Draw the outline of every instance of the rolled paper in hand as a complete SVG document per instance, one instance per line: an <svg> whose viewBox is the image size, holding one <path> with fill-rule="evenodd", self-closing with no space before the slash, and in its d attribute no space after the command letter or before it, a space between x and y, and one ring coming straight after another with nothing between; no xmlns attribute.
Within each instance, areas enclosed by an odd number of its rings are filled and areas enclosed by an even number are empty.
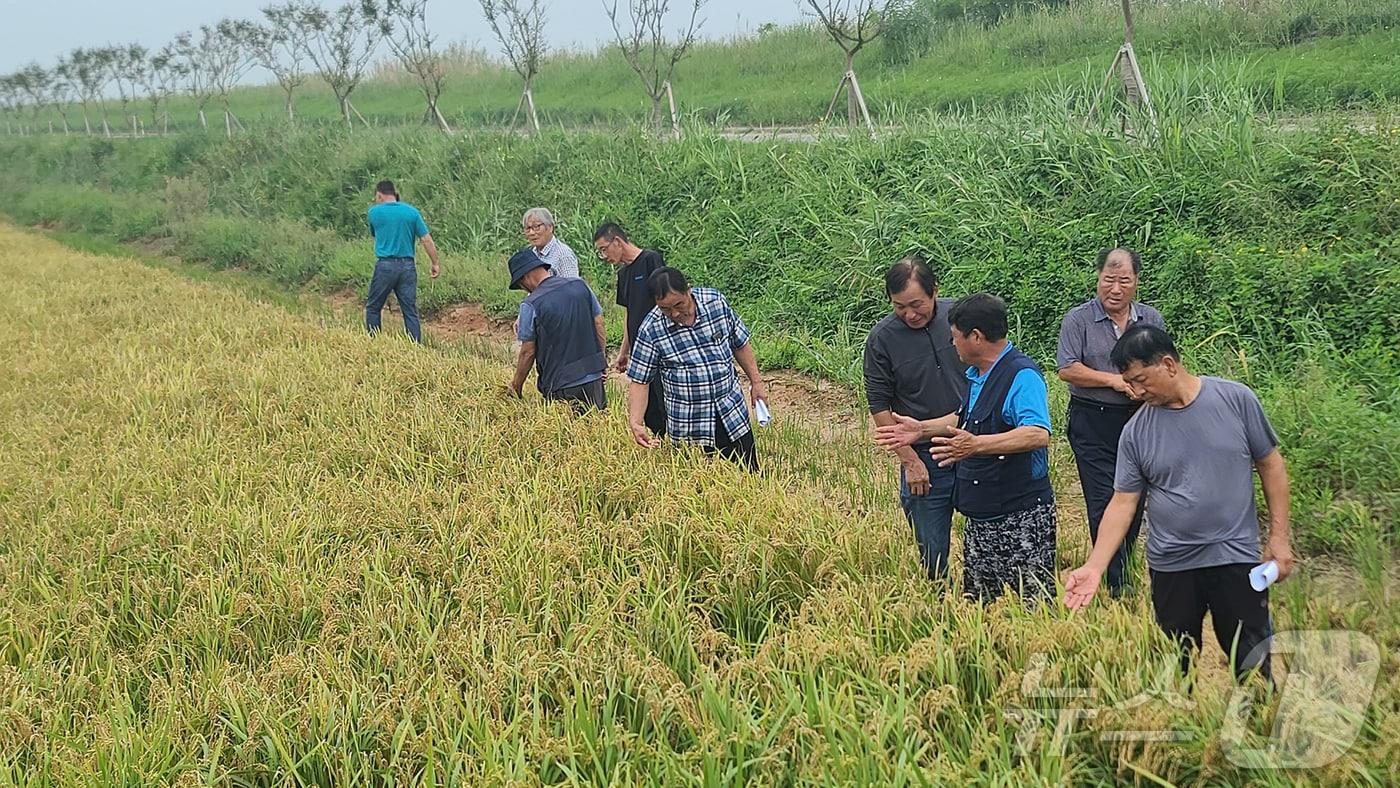
<svg viewBox="0 0 1400 788"><path fill-rule="evenodd" d="M1272 560L1254 567L1249 574L1251 587L1258 592L1262 592L1277 580L1279 575L1279 568L1277 562Z"/></svg>
<svg viewBox="0 0 1400 788"><path fill-rule="evenodd" d="M764 427L768 426L771 420L771 414L766 404L766 400L758 399L755 403L755 413L759 426Z"/></svg>

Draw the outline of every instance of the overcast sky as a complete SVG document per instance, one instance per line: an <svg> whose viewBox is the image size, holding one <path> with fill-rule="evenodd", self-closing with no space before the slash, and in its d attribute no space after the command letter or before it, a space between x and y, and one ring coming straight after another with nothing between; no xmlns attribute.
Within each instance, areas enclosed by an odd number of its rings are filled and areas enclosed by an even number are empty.
<svg viewBox="0 0 1400 788"><path fill-rule="evenodd" d="M8 73L35 59L45 66L74 47L136 42L155 50L180 32L226 16L254 18L259 9L275 0L0 0L0 74ZM709 0L701 14L707 20L702 32L711 38L752 30L766 22L792 22L801 18L797 0ZM551 0L546 33L552 45L594 48L612 34L609 22L601 10L601 0ZM428 21L440 33L440 41L474 43L496 52L495 41L481 14L479 0L428 0ZM671 0L673 28L681 24L679 10L687 0ZM322 0L326 6L339 5L338 0ZM620 0L621 12L628 0Z"/></svg>

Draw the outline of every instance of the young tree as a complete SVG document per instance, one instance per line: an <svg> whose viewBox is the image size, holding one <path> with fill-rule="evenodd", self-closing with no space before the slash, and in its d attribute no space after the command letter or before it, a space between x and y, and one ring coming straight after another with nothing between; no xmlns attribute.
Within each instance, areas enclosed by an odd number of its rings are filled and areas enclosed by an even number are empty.
<svg viewBox="0 0 1400 788"><path fill-rule="evenodd" d="M174 43L165 45L150 58L137 83L144 91L150 107L152 127L163 121L163 131L168 131L169 119L168 109L162 116L161 108L176 91L181 81L186 77L185 67Z"/></svg>
<svg viewBox="0 0 1400 788"><path fill-rule="evenodd" d="M201 30L201 40L196 40L191 32L187 31L179 33L171 45L184 81L185 89L194 99L201 128L207 129L206 107L213 96L213 88L205 52L207 40L213 31L205 25Z"/></svg>
<svg viewBox="0 0 1400 788"><path fill-rule="evenodd" d="M260 10L266 23L250 29L247 43L255 62L272 73L285 94L285 108L289 122L295 119L293 96L295 90L306 82L307 76L304 59L308 51L313 30L308 21L309 4L295 0L290 0L280 5L270 5Z"/></svg>
<svg viewBox="0 0 1400 788"><path fill-rule="evenodd" d="M372 0L344 3L332 13L314 5L308 12L307 21L314 33L307 51L319 74L336 95L342 116L348 126L352 126L350 95L363 79L366 69L380 42L381 34Z"/></svg>
<svg viewBox="0 0 1400 788"><path fill-rule="evenodd" d="M108 68L110 53L107 49L91 49L79 48L72 51L69 57L75 91L81 105L85 128L89 135L93 131L88 112L90 104L96 104L101 112L104 131L110 136L110 130L107 124L106 106L102 99L102 95L110 79Z"/></svg>
<svg viewBox="0 0 1400 788"><path fill-rule="evenodd" d="M697 16L707 0L690 0L689 22L679 30L675 43L668 42L664 29L664 22L670 6L670 0L629 0L630 27L625 34L618 17L618 0L601 0L613 26L618 45L630 67L639 77L652 104L649 120L653 128L659 132L662 124L661 101L664 96L670 101L673 133L679 136L679 122L675 112L671 81L676 65L687 53L704 21Z"/></svg>
<svg viewBox="0 0 1400 788"><path fill-rule="evenodd" d="M33 127L37 130L40 115L43 109L48 103L52 80L50 72L36 62L32 62L9 77L21 101L28 106Z"/></svg>
<svg viewBox="0 0 1400 788"><path fill-rule="evenodd" d="M433 49L435 37L427 25L426 16L427 0L384 0L383 6L375 9L380 33L405 69L417 79L427 104L424 121L434 123L442 130L451 133L451 128L440 111L438 104L445 78L445 64L441 54Z"/></svg>
<svg viewBox="0 0 1400 788"><path fill-rule="evenodd" d="M60 58L51 71L52 76L51 95L54 106L61 116L63 128L65 135L70 133L68 114L75 94L75 81L72 64L67 55Z"/></svg>
<svg viewBox="0 0 1400 788"><path fill-rule="evenodd" d="M853 66L855 56L858 52L882 33L891 17L902 5L901 0L806 0L806 4L810 7L835 43L841 48L846 57L846 68L824 119L830 118L844 89L847 96L848 125L855 126L862 118L873 135L874 129Z"/></svg>
<svg viewBox="0 0 1400 788"><path fill-rule="evenodd" d="M233 124L237 122L230 109L229 94L252 65L246 46L247 31L250 23L226 18L213 25L202 25L197 41L190 33L182 33L175 39L174 48L186 80L187 89L195 98L201 126L207 128L205 109L215 95L219 95L224 111L226 133L231 136Z"/></svg>
<svg viewBox="0 0 1400 788"><path fill-rule="evenodd" d="M16 73L0 75L0 115L6 116L6 123L7 133L13 133L13 128L7 118L12 115L18 118L22 92L19 87Z"/></svg>
<svg viewBox="0 0 1400 788"><path fill-rule="evenodd" d="M247 43L255 34L255 26L248 21L223 18L212 29L202 26L206 71L208 80L213 90L219 97L223 110L227 135L231 137L233 125L242 126L231 111L229 96L254 63Z"/></svg>
<svg viewBox="0 0 1400 788"><path fill-rule="evenodd" d="M146 78L145 73L149 67L147 60L147 50L138 44L131 44L126 46L114 46L108 48L110 54L107 60L107 66L111 80L117 87L123 118L131 117L132 133L136 134L136 122L129 110L130 104L137 96L137 85Z"/></svg>
<svg viewBox="0 0 1400 788"><path fill-rule="evenodd" d="M528 111L531 124L537 133L540 127L532 92L533 80L538 73L545 48L542 32L546 17L547 2L542 0L493 0L480 0L484 15L497 37L508 60L524 82L523 92L511 121L512 129L523 108Z"/></svg>

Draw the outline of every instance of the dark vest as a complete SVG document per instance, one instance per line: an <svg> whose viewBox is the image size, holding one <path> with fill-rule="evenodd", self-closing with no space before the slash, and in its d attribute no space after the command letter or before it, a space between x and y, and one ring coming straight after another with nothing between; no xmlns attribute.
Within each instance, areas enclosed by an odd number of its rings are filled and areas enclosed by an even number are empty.
<svg viewBox="0 0 1400 788"><path fill-rule="evenodd" d="M536 362L538 388L543 395L556 392L586 376L605 371L607 361L603 351L599 346L594 324L591 290L582 279L553 276L544 280L525 300L535 310Z"/></svg>
<svg viewBox="0 0 1400 788"><path fill-rule="evenodd" d="M966 516L976 519L993 519L1053 500L1053 492L1049 478L1032 479L1032 451L1000 455L973 455L955 463L956 478L954 496L954 506ZM970 414L965 405L959 414L961 428L975 435L1001 434L1015 427L1006 422L1002 412L1016 374L1025 369L1041 370L1036 362L1013 347L998 361L982 387Z"/></svg>

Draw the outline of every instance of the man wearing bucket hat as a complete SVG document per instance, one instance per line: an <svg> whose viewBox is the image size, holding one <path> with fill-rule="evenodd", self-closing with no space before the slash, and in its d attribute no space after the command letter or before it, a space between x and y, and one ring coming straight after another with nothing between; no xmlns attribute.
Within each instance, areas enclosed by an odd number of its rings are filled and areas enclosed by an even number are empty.
<svg viewBox="0 0 1400 788"><path fill-rule="evenodd" d="M606 365L606 338L600 302L582 279L553 276L548 265L533 248L527 247L512 255L508 263L511 289L523 289L529 293L520 306L517 323L517 337L521 343L514 377L508 385L508 394L519 397L532 366L536 367L538 388L545 399L569 402L577 413L606 407L604 376Z"/></svg>

